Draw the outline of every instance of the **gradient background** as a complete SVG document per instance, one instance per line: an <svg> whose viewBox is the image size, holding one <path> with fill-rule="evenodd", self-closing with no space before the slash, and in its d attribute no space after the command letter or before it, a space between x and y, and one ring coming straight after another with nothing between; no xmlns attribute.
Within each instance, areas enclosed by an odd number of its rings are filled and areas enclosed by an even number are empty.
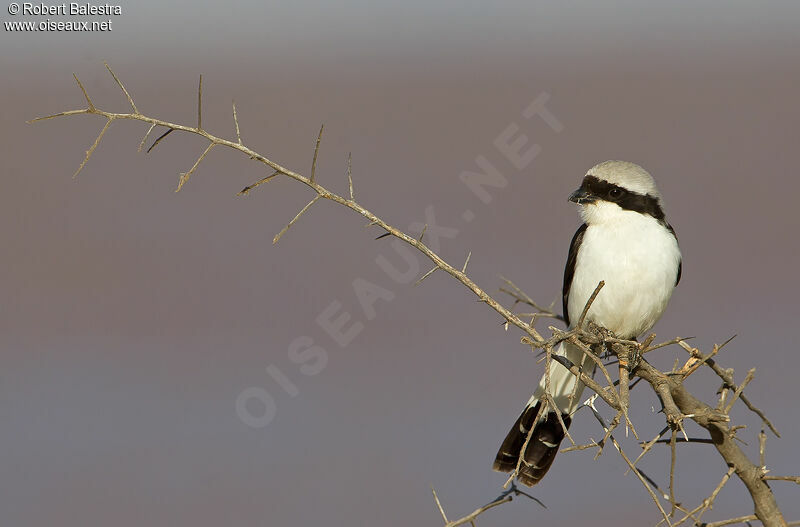
<svg viewBox="0 0 800 527"><path fill-rule="evenodd" d="M661 340L690 334L704 351L738 333L719 359L741 379L752 365L759 371L746 393L771 416L784 437L768 441L767 462L774 474L800 474L800 409L797 405L798 179L796 158L800 115L800 9L796 2L671 4L510 2L501 4L405 2L402 6L369 2L237 3L138 1L124 6L110 33L0 33L0 156L2 160L0 314L0 508L5 526L441 525L429 488L434 485L452 519L496 497L505 476L489 470L496 450L542 371L515 331L503 332L498 316L442 272L416 287L394 283L375 263L380 254L401 266L398 255L350 210L320 202L274 247L271 238L312 196L296 182L278 180L241 199L234 193L266 174L261 166L232 151L215 148L180 194L173 193L179 172L188 170L206 145L200 138L174 133L149 156L135 152L146 124L115 122L79 178L70 178L103 124L102 118L83 116L27 125L25 120L85 104L70 74L76 71L100 108L129 111L102 62L108 60L145 114L194 125L197 77L204 73L204 128L233 138L230 103L236 100L244 143L287 167L307 174L319 125L327 126L317 170L320 182L345 194L347 152L352 152L356 197L368 208L404 230L432 204L439 224L460 229L456 237L443 240L441 254L457 266L471 250L470 275L492 293L506 274L544 304L558 297L569 239L579 221L566 197L595 162L617 158L642 163L657 179L684 252L684 277L656 330ZM533 490L549 509L523 499L488 513L478 525L655 525L659 514L640 484L610 447L596 463L592 451L560 455L546 481ZM677 497L692 508L715 487L726 467L709 446L681 446L677 469ZM247 387L259 387L275 398L276 416L265 428L250 428L236 415L235 400ZM458 178L484 154L509 181L483 204ZM524 170L516 170L492 143L513 122L542 150ZM314 320L335 300L365 327L350 344L341 348ZM306 335L327 351L327 365L318 375L307 376L286 355L291 341ZM741 482L732 479L704 520L722 519L753 512ZM638 388L633 416L644 440L664 426L656 397ZM393 292L393 301L377 301L375 319L367 320L352 290L355 279L366 279ZM541 119L524 120L520 112L542 92L565 130L556 134ZM757 459L758 420L742 410L733 413L747 452ZM772 485L789 521L800 518L798 486L779 482ZM669 449L660 447L640 467L666 487ZM572 425L576 440L602 437L598 424L586 413ZM718 382L703 371L689 382L698 395L712 401ZM663 349L653 360L667 369L684 351ZM292 397L266 371L277 368L297 389ZM629 453L638 454L636 440L618 435ZM44 19L9 15L3 3L2 21ZM469 208L476 218L468 224L460 216Z"/></svg>

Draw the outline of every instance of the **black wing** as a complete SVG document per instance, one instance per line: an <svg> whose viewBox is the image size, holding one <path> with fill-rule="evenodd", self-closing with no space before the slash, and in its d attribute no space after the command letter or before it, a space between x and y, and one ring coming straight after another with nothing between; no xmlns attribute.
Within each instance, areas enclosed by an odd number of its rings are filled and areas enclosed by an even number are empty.
<svg viewBox="0 0 800 527"><path fill-rule="evenodd" d="M681 278L682 272L682 259L679 263L675 285L676 287L679 283ZM665 225L670 232L675 238L677 242L677 236L673 227L669 224Z"/></svg>
<svg viewBox="0 0 800 527"><path fill-rule="evenodd" d="M563 315L566 323L569 327L570 323L568 309L568 302L571 285L575 270L578 251L582 242L585 232L587 228L587 224L582 224L575 233L572 239L565 268L562 292L562 301Z"/></svg>

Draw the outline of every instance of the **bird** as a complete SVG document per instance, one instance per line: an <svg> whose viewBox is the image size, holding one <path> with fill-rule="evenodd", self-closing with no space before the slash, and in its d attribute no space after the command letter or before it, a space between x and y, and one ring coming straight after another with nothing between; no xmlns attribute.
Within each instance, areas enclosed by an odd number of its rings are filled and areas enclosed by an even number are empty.
<svg viewBox="0 0 800 527"><path fill-rule="evenodd" d="M577 205L583 222L572 238L565 268L562 292L563 317L569 329L578 323L587 302L602 280L605 284L585 314L585 320L606 328L619 338L634 340L653 326L661 316L681 278L682 258L675 231L666 219L662 198L651 175L639 165L630 162L611 160L594 165L586 174L579 188L567 198ZM524 485L533 486L545 476L553 462L565 433L556 411L560 413L564 426L569 427L585 384L554 360L550 367L550 391L557 409L551 408L534 424L544 400L546 380L542 377L534 393L502 443L492 467L498 472L511 472L521 465L516 477ZM564 356L579 367L585 358L581 348L563 341L552 353ZM592 363L582 367L591 375L595 367Z"/></svg>

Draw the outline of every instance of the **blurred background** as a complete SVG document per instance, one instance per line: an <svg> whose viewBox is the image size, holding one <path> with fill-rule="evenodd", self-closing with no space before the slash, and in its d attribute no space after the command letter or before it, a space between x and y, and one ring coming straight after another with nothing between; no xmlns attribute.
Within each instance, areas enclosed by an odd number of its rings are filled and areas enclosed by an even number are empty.
<svg viewBox="0 0 800 527"><path fill-rule="evenodd" d="M230 102L236 101L243 143L286 167L308 174L319 125L326 124L316 172L319 182L344 195L349 151L356 196L362 204L401 229L436 222L426 236L455 267L472 251L469 275L490 293L498 292L503 274L545 305L558 298L569 241L580 221L567 197L591 165L610 158L643 164L658 181L684 254L683 279L656 330L660 340L689 335L704 352L737 334L718 359L742 380L750 367L758 367L747 393L772 419L784 438L768 440L766 462L774 475L800 474L800 409L797 405L798 181L797 172L800 7L794 2L730 2L654 4L574 2L404 2L154 2L125 3L120 16L11 16L3 7L2 21L112 21L108 32L1 32L0 124L2 273L0 277L0 506L5 526L150 525L441 525L430 488L435 487L450 518L460 517L497 496L506 476L490 471L495 452L539 378L543 367L491 310L443 272L411 285L430 266L422 257L399 251L355 213L325 201L317 204L273 247L272 237L314 196L295 182L278 179L241 198L235 193L267 174L263 166L223 147L212 150L180 193L172 192L207 144L198 137L173 132L149 156L136 151L147 124L115 121L80 176L70 178L105 122L92 115L25 124L34 117L86 105L71 75L76 72L99 108L127 113L129 106L102 63L108 60L144 114L194 126L198 75L204 75L204 128L219 136L235 138ZM610 446L596 462L593 450L560 454L546 480L531 491L548 509L522 498L486 514L478 525L654 525L660 516L640 483ZM692 508L714 489L727 467L708 445L678 445L677 499ZM742 483L731 479L704 520L719 520L753 512ZM664 426L657 399L640 385L632 414L643 440L651 438ZM757 461L760 420L742 410L733 412L745 450ZM639 466L665 489L668 483L668 447L659 446ZM788 520L800 519L798 486L780 481L772 485ZM603 437L597 422L587 413L574 419L572 434L582 443ZM714 401L718 380L701 371L688 384L706 401ZM652 360L665 369L687 355L677 347L660 350ZM496 185L472 188L463 181L492 166ZM616 435L632 456L641 450L621 429ZM526 156L518 160L502 152L513 142Z"/></svg>

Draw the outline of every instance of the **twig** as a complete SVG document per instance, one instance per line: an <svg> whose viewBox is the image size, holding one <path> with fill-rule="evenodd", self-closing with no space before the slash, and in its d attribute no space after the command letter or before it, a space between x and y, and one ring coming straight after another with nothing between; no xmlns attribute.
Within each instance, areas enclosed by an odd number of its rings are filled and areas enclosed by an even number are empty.
<svg viewBox="0 0 800 527"><path fill-rule="evenodd" d="M620 410L619 402L616 397L609 394L609 391L604 388L590 377L589 377L584 373L575 365L565 357L553 354L552 359L558 362L572 373L580 378L581 381L588 387L600 396L608 405L616 410Z"/></svg>
<svg viewBox="0 0 800 527"><path fill-rule="evenodd" d="M728 471L723 476L720 482L708 498L704 499L702 503L695 508L673 525L677 527L683 523L688 519L691 518L695 520L695 525L700 525L700 519L705 511L711 507L718 494L725 485L735 471L734 467L729 467ZM698 512L699 516L695 517Z"/></svg>
<svg viewBox="0 0 800 527"><path fill-rule="evenodd" d="M764 476L761 478L765 480L784 481L788 481L793 482L800 485L800 476Z"/></svg>
<svg viewBox="0 0 800 527"><path fill-rule="evenodd" d="M652 440L648 442L643 446L643 450L635 460L634 460L633 464L636 465L643 456L648 452L649 452L653 445L659 442L659 439L671 428L668 426L662 429Z"/></svg>
<svg viewBox="0 0 800 527"><path fill-rule="evenodd" d="M705 364L721 378L727 387L735 391L737 389L732 375L729 371L722 368L709 356L703 359L703 363ZM761 418L762 422L774 433L776 437L781 437L776 428L761 410L751 403L744 393L741 393L739 397L748 408L750 410ZM691 354L700 354L699 350L692 348L684 343L679 343L685 350ZM734 339L737 336L735 335L719 346L715 346L712 355Z"/></svg>
<svg viewBox="0 0 800 527"><path fill-rule="evenodd" d="M546 351L545 374L545 396L548 401L548 405L553 409L562 429L572 445L576 446L575 442L569 433L567 425L565 424L561 415L562 411L556 404L552 396L550 381L550 371L552 352L552 348L547 348ZM571 407L569 409L571 412Z"/></svg>
<svg viewBox="0 0 800 527"><path fill-rule="evenodd" d="M500 499L499 499L477 509L468 515L448 523L444 527L455 527L471 522L480 515L493 508L513 500L513 495L507 495Z"/></svg>
<svg viewBox="0 0 800 527"><path fill-rule="evenodd" d="M513 282L507 278L500 276L501 280L511 289L508 289L501 287L500 291L507 294L515 299L516 301L524 303L532 307L540 313L542 313L559 320L564 321L564 317L552 311L552 305L548 308L544 308L537 303Z"/></svg>
<svg viewBox="0 0 800 527"><path fill-rule="evenodd" d="M527 433L526 438L520 450L520 453L526 452L534 431L536 427L535 426L546 413L549 407L549 401L545 400L539 407L537 414L532 422L533 423ZM515 468L504 485L504 488L513 483L514 478L516 478L524 461L524 456L520 455ZM554 408L557 413L558 409Z"/></svg>
<svg viewBox="0 0 800 527"><path fill-rule="evenodd" d="M707 438L687 438L683 439L677 439L675 444L684 443L689 443L708 444L712 444L715 442L711 439ZM654 443L657 444L670 444L672 440L659 440Z"/></svg>
<svg viewBox="0 0 800 527"><path fill-rule="evenodd" d="M670 460L669 485L669 500L672 506L670 516L674 515L676 509L676 505L674 483L674 479L676 460L676 443L677 429L673 428L671 431L670 446L671 453Z"/></svg>
<svg viewBox="0 0 800 527"><path fill-rule="evenodd" d="M745 523L759 519L754 515L747 515L731 519L708 523L703 524L703 527L723 527L729 525L740 523Z"/></svg>
<svg viewBox="0 0 800 527"><path fill-rule="evenodd" d="M744 380L735 390L732 398L724 410L724 413L730 413L731 410L736 401L741 395L744 389L752 380L757 369L753 368L749 370L747 375Z"/></svg>
<svg viewBox="0 0 800 527"><path fill-rule="evenodd" d="M673 405L680 404L678 411L690 416L699 425L708 430L716 449L729 466L734 468L738 477L745 485L753 501L756 516L767 527L779 527L784 525L785 521L770 488L760 477L762 473L747 457L734 440L730 429L727 424L729 417L718 412L692 395L677 378L663 374L642 358L636 373L654 387L664 403L668 399ZM676 407L669 411L674 412Z"/></svg>
<svg viewBox="0 0 800 527"><path fill-rule="evenodd" d="M624 452L616 440L613 435L609 435L613 445L623 459L634 472L648 492L659 510L668 526L672 525L666 512L663 508L658 498L640 471L633 464ZM608 431L609 429L602 417L593 405L589 407L595 417L600 423L604 430Z"/></svg>
<svg viewBox="0 0 800 527"><path fill-rule="evenodd" d="M604 286L605 282L601 280L596 287L589 299L585 305L578 322L576 326L578 328L582 328L589 309L593 303L600 291Z"/></svg>

